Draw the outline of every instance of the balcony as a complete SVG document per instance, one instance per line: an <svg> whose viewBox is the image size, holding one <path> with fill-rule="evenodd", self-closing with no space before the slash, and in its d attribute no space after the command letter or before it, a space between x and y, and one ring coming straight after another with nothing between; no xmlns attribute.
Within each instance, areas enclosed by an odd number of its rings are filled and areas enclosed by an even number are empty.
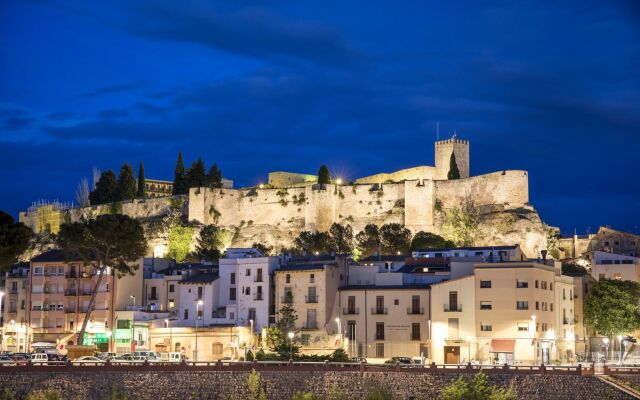
<svg viewBox="0 0 640 400"><path fill-rule="evenodd" d="M343 314L346 315L358 315L359 313L359 308L354 307L351 307L347 308L343 308Z"/></svg>
<svg viewBox="0 0 640 400"><path fill-rule="evenodd" d="M452 305L446 304L444 306L444 312L461 312L462 310L462 309L461 305L455 305L457 304Z"/></svg>
<svg viewBox="0 0 640 400"><path fill-rule="evenodd" d="M303 327L303 329L318 329L318 326L317 321L308 321Z"/></svg>
<svg viewBox="0 0 640 400"><path fill-rule="evenodd" d="M320 298L316 295L312 295L314 296L305 296L305 303L318 303L318 298Z"/></svg>
<svg viewBox="0 0 640 400"><path fill-rule="evenodd" d="M407 314L410 315L423 315L424 313L424 308L422 307L411 307L407 308Z"/></svg>
<svg viewBox="0 0 640 400"><path fill-rule="evenodd" d="M65 277L68 279L74 279L78 277L78 276L74 271L73 273L69 273L65 274Z"/></svg>
<svg viewBox="0 0 640 400"><path fill-rule="evenodd" d="M159 299L157 295L151 295L153 296L149 296L148 299L150 301L158 301Z"/></svg>
<svg viewBox="0 0 640 400"><path fill-rule="evenodd" d="M385 337L384 332L377 332L376 335L376 340L385 340Z"/></svg>
<svg viewBox="0 0 640 400"><path fill-rule="evenodd" d="M264 282L263 277L262 275L256 275L254 278L254 283L260 283Z"/></svg>
<svg viewBox="0 0 640 400"><path fill-rule="evenodd" d="M286 303L289 302L293 303L293 296L281 296L280 298L280 302L282 303Z"/></svg>
<svg viewBox="0 0 640 400"><path fill-rule="evenodd" d="M263 293L254 293L253 298L254 301L259 301L263 300Z"/></svg>
<svg viewBox="0 0 640 400"><path fill-rule="evenodd" d="M375 308L371 308L371 313L375 315L384 315L388 314L388 308L384 307L373 307Z"/></svg>

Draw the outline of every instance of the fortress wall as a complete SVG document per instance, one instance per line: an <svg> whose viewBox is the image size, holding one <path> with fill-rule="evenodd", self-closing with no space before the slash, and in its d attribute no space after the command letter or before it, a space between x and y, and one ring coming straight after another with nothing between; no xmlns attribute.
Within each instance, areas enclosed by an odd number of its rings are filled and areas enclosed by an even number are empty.
<svg viewBox="0 0 640 400"><path fill-rule="evenodd" d="M399 182L407 180L435 179L436 171L435 167L429 166L419 166L417 167L409 168L390 173L383 173L361 178L356 180L356 183L361 184L383 183L389 181Z"/></svg>
<svg viewBox="0 0 640 400"><path fill-rule="evenodd" d="M405 204L404 225L414 233L419 231L434 232L434 191L435 185L433 180L426 180L424 181L408 181L404 182L405 198Z"/></svg>
<svg viewBox="0 0 640 400"><path fill-rule="evenodd" d="M435 181L435 198L441 201L444 208L449 208L459 204L463 199L467 197L472 200L476 205L505 204L511 206L517 206L529 203L528 192L528 176L526 171L514 170L510 170L456 180Z"/></svg>
<svg viewBox="0 0 640 400"><path fill-rule="evenodd" d="M122 208L122 213L133 218L146 218L165 214L169 211L172 197L154 197L156 198L136 199L120 203ZM74 208L69 210L69 214L71 218L71 222L78 222L83 217L94 216L111 213L113 208L112 204L102 204L102 205L80 208Z"/></svg>
<svg viewBox="0 0 640 400"><path fill-rule="evenodd" d="M336 222L350 224L356 232L363 229L365 225L372 223L381 224L395 222L402 223L403 221L401 202L405 197L403 184L384 184L380 186L383 190L371 190L373 185L352 185L339 187L339 191L338 200L336 208Z"/></svg>

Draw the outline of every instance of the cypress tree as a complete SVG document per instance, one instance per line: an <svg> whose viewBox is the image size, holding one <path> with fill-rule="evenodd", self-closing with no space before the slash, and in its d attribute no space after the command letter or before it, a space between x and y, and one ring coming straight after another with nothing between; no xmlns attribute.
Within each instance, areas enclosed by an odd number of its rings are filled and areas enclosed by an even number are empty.
<svg viewBox="0 0 640 400"><path fill-rule="evenodd" d="M450 159L450 168L447 176L449 180L461 179L460 178L460 173L457 164L454 151L452 153Z"/></svg>
<svg viewBox="0 0 640 400"><path fill-rule="evenodd" d="M319 170L318 173L318 183L321 184L327 184L331 183L331 175L329 169L325 166L327 165L322 165Z"/></svg>
<svg viewBox="0 0 640 400"><path fill-rule="evenodd" d="M115 174L110 170L102 172L99 179L96 184L96 188L89 194L90 204L95 205L113 202L118 200L118 187Z"/></svg>
<svg viewBox="0 0 640 400"><path fill-rule="evenodd" d="M207 179L204 162L199 157L198 160L192 164L187 172L186 183L187 192L188 188L197 187L201 187L205 186Z"/></svg>
<svg viewBox="0 0 640 400"><path fill-rule="evenodd" d="M144 166L142 162L143 161L140 161L139 166L138 176L137 187L137 197L142 198L146 196L145 181L145 177Z"/></svg>
<svg viewBox="0 0 640 400"><path fill-rule="evenodd" d="M211 167L207 177L207 182L209 187L214 188L221 188L222 186L222 174L220 169L218 168L217 163L214 163L212 167Z"/></svg>
<svg viewBox="0 0 640 400"><path fill-rule="evenodd" d="M130 200L136 198L136 184L134 176L134 171L131 165L125 163L121 168L118 178L118 200Z"/></svg>
<svg viewBox="0 0 640 400"><path fill-rule="evenodd" d="M186 194L187 190L184 164L183 159L182 153L179 151L178 158L176 164L174 178L174 182L173 189L172 193L175 195Z"/></svg>

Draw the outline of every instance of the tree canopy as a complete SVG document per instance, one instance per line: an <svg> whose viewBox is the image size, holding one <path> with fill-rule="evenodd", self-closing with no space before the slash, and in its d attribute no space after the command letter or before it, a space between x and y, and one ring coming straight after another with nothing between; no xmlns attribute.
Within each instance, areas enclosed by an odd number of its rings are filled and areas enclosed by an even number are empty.
<svg viewBox="0 0 640 400"><path fill-rule="evenodd" d="M562 267L561 267L563 275L564 274L587 274L588 270L583 266L579 265L575 263L562 263Z"/></svg>
<svg viewBox="0 0 640 400"><path fill-rule="evenodd" d="M211 167L207 176L207 186L211 188L222 188L222 180L223 176L221 171L217 165L217 163L214 163L212 167Z"/></svg>
<svg viewBox="0 0 640 400"><path fill-rule="evenodd" d="M406 228L402 225L397 223L384 224L380 229L380 241L382 254L392 255L395 254L407 254L410 249L412 236L410 230Z"/></svg>
<svg viewBox="0 0 640 400"><path fill-rule="evenodd" d="M139 166L138 172L137 189L137 197L142 198L146 197L145 179L145 175L144 166L142 161L140 161Z"/></svg>
<svg viewBox="0 0 640 400"><path fill-rule="evenodd" d="M8 267L14 264L18 261L18 257L27 250L32 236L32 230L21 222L15 222L12 216L4 211L0 211L0 270Z"/></svg>
<svg viewBox="0 0 640 400"><path fill-rule="evenodd" d="M118 186L118 196L114 201L122 201L131 200L136 198L137 191L136 184L133 167L126 162L121 168L118 178L117 184Z"/></svg>
<svg viewBox="0 0 640 400"><path fill-rule="evenodd" d="M457 164L455 154L453 151L450 157L450 164L449 171L447 177L449 180L453 180L460 179L460 173Z"/></svg>
<svg viewBox="0 0 640 400"><path fill-rule="evenodd" d="M624 334L629 334L640 329L640 304L638 300L640 297L640 284L633 281L622 281L616 280L600 279L593 287L585 299L584 308L584 320L587 325L594 330L602 334L609 336Z"/></svg>
<svg viewBox="0 0 640 400"><path fill-rule="evenodd" d="M377 225L373 224L367 224L361 232L358 233L355 238L358 252L361 257L367 257L381 251L381 242L380 231Z"/></svg>
<svg viewBox="0 0 640 400"><path fill-rule="evenodd" d="M107 268L111 267L118 276L129 274L134 274L138 267L135 262L146 254L146 243L143 229L139 221L128 216L117 214L106 214L90 220L61 225L56 242L68 259L75 260L79 259L87 265L94 265L98 273L98 279L92 293L80 332L79 343L83 343L87 324L95 304L96 293L101 284Z"/></svg>
<svg viewBox="0 0 640 400"><path fill-rule="evenodd" d="M327 253L332 251L331 238L327 232L307 231L301 231L299 235L294 239L293 244L297 252L310 254L319 253Z"/></svg>
<svg viewBox="0 0 640 400"><path fill-rule="evenodd" d="M188 190L186 179L184 163L182 154L183 153L179 152L176 164L174 175L174 181L172 194L177 195L186 194Z"/></svg>
<svg viewBox="0 0 640 400"><path fill-rule="evenodd" d="M327 184L331 183L331 175L329 170L326 165L322 165L319 169L318 174L318 183L321 184Z"/></svg>
<svg viewBox="0 0 640 400"><path fill-rule="evenodd" d="M416 233L411 242L411 250L416 250L434 248L445 248L454 247L455 245L453 242L445 239L441 236L430 232L421 231Z"/></svg>
<svg viewBox="0 0 640 400"><path fill-rule="evenodd" d="M298 316L292 305L293 299L291 292L287 292L282 306L278 312L276 318L276 324L268 329L268 341L270 344L271 350L279 354L282 359L288 359L291 353L295 356L298 352L300 347L290 341L288 337L289 332L293 332L295 334L297 331L295 326Z"/></svg>
<svg viewBox="0 0 640 400"><path fill-rule="evenodd" d="M471 200L465 199L460 205L444 211L444 221L442 229L443 235L446 239L451 241L458 246L470 246L474 245L478 231L480 220L479 210Z"/></svg>
<svg viewBox="0 0 640 400"><path fill-rule="evenodd" d="M229 245L233 235L228 231L215 225L206 225L201 230L195 246L195 254L202 259L209 261L217 261Z"/></svg>
<svg viewBox="0 0 640 400"><path fill-rule="evenodd" d="M193 162L191 166L188 170L186 174L186 178L187 192L188 188L197 187L206 187L207 180L204 162L201 158L198 158L197 161Z"/></svg>
<svg viewBox="0 0 640 400"><path fill-rule="evenodd" d="M119 199L119 193L116 175L110 170L101 173L100 177L96 184L95 188L89 195L91 205L95 205L108 203L116 201Z"/></svg>
<svg viewBox="0 0 640 400"><path fill-rule="evenodd" d="M354 239L352 226L348 225L342 225L337 223L333 223L329 231L329 239L332 250L338 254L347 254L353 252L353 243Z"/></svg>

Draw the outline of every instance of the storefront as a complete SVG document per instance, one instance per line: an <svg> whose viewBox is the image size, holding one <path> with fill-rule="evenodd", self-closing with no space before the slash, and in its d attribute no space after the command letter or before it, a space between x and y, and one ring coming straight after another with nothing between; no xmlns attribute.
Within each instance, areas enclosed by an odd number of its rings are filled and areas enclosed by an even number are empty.
<svg viewBox="0 0 640 400"><path fill-rule="evenodd" d="M512 339L491 339L491 346L490 350L492 363L501 365L506 364L510 365L514 364L515 358L515 346L516 340Z"/></svg>

